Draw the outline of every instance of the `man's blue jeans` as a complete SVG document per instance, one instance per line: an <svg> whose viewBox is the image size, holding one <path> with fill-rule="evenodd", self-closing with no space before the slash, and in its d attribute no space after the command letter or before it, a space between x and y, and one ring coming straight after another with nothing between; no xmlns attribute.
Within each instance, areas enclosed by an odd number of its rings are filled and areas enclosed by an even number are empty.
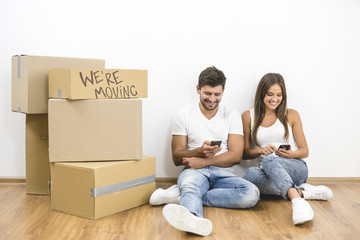
<svg viewBox="0 0 360 240"><path fill-rule="evenodd" d="M259 200L259 190L255 185L244 179L236 175L228 169L214 166L211 166L200 169L185 168L178 177L178 185L181 197L180 204L186 208L197 216L202 217L203 215L203 205L212 207L233 208L237 209L240 208L249 208L254 206Z"/></svg>
<svg viewBox="0 0 360 240"><path fill-rule="evenodd" d="M308 174L308 170L307 165L305 161L301 159L290 159L281 157L274 155L269 155L262 160L262 167L252 167L247 169L243 178L255 184L259 189L262 194L267 194L281 196L286 200L288 200L287 192L291 188L296 188L307 180Z"/></svg>

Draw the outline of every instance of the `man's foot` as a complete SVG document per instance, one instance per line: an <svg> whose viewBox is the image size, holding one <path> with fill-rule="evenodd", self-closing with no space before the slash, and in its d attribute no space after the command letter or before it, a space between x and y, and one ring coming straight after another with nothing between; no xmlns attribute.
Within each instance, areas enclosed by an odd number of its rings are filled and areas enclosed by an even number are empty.
<svg viewBox="0 0 360 240"><path fill-rule="evenodd" d="M304 189L302 192L304 199L313 200L328 200L332 198L333 196L333 194L331 190L327 187L322 185L318 186L314 186L306 183L304 183L300 185L300 188Z"/></svg>
<svg viewBox="0 0 360 240"><path fill-rule="evenodd" d="M200 217L198 217L193 214L186 208L180 205L174 204L168 204L164 206L162 213L164 217L168 222L171 225L175 228L179 230L192 233L203 236L208 236L212 231L212 224L210 220Z"/></svg>
<svg viewBox="0 0 360 240"><path fill-rule="evenodd" d="M165 190L160 188L155 190L152 194L150 198L149 203L152 205L159 205L171 203L175 203L179 204L180 202L180 193L177 185L174 185Z"/></svg>
<svg viewBox="0 0 360 240"><path fill-rule="evenodd" d="M305 199L298 197L299 198L294 198L292 201L293 214L292 216L294 224L295 225L303 224L304 223L313 219L314 215L314 213L309 203L305 201Z"/></svg>

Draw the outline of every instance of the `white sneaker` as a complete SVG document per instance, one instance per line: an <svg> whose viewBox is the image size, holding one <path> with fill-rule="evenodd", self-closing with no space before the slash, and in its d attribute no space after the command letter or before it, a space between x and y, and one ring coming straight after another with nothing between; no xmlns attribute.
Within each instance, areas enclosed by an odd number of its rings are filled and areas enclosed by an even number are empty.
<svg viewBox="0 0 360 240"><path fill-rule="evenodd" d="M168 222L171 225L175 228L179 230L192 233L203 236L208 236L212 231L212 224L210 220L200 217L198 217L193 214L186 208L180 205L174 204L168 204L164 206L162 213L164 217Z"/></svg>
<svg viewBox="0 0 360 240"><path fill-rule="evenodd" d="M149 203L152 205L160 205L170 203L175 203L179 204L180 202L180 193L177 185L174 185L165 190L160 188L155 190L152 194L150 198Z"/></svg>
<svg viewBox="0 0 360 240"><path fill-rule="evenodd" d="M299 187L305 190L302 191L304 198L304 199L315 200L328 200L332 198L333 196L333 194L331 190L327 187L322 185L318 186L314 186L306 183L304 183L299 186Z"/></svg>
<svg viewBox="0 0 360 240"><path fill-rule="evenodd" d="M295 225L303 224L304 223L313 219L314 215L314 213L309 203L305 201L305 199L298 197L299 198L294 198L292 201L293 214L292 216L294 224Z"/></svg>

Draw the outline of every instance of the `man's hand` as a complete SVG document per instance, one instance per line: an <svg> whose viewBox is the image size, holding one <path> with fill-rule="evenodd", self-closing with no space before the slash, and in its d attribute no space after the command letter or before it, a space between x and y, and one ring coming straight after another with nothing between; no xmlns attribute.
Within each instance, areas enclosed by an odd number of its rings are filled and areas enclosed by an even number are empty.
<svg viewBox="0 0 360 240"><path fill-rule="evenodd" d="M210 146L211 141L206 140L201 147L201 156L206 158L207 157L211 157L215 155L221 151L222 147L216 145L214 146Z"/></svg>
<svg viewBox="0 0 360 240"><path fill-rule="evenodd" d="M202 168L208 165L205 162L209 160L206 158L192 157L190 158L183 158L182 164L189 168L198 169Z"/></svg>

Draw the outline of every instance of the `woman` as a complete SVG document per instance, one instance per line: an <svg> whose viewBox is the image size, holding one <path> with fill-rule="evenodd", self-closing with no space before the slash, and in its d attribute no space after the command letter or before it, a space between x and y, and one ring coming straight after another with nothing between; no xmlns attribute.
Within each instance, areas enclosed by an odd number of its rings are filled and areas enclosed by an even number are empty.
<svg viewBox="0 0 360 240"><path fill-rule="evenodd" d="M273 73L267 73L260 81L257 88L254 105L254 109L249 110L243 113L244 145L244 159L251 159L258 158L261 166L248 168L245 173L244 178L257 186L262 194L268 194L281 196L286 200L292 201L293 215L293 221L295 225L304 223L313 219L314 214L310 204L304 200L306 199L329 200L333 195L330 189L324 186L314 186L305 183L308 176L308 171L306 163L303 159L307 157L309 152L300 117L297 111L292 109L287 109L287 98L285 84L283 77L279 74ZM291 145L279 148L279 145Z"/></svg>

